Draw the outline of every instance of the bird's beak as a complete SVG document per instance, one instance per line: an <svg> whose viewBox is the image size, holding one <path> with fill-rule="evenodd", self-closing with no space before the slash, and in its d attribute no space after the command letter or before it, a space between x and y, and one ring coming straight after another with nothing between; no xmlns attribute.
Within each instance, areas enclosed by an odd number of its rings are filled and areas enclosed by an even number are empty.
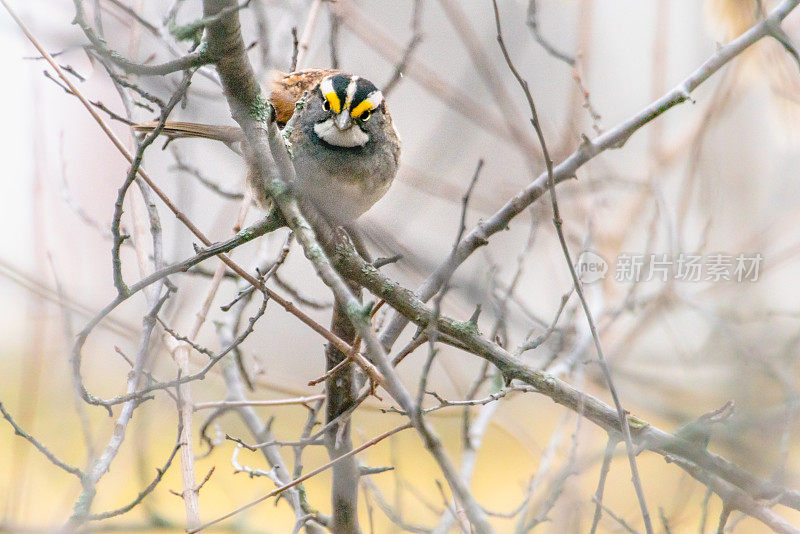
<svg viewBox="0 0 800 534"><path fill-rule="evenodd" d="M335 123L336 127L341 131L348 129L352 126L352 122L349 110L345 109L336 116Z"/></svg>

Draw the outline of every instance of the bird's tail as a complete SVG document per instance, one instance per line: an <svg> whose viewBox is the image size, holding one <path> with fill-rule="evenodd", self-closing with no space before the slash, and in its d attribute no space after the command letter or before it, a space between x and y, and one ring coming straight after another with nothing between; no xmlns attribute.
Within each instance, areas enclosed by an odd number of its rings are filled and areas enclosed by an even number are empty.
<svg viewBox="0 0 800 534"><path fill-rule="evenodd" d="M230 146L243 140L243 133L240 127L211 125L183 122L166 122L160 134L167 137L171 140L181 138L202 138L220 141ZM133 126L134 131L145 134L150 133L156 129L158 121L149 121L151 122L140 123Z"/></svg>

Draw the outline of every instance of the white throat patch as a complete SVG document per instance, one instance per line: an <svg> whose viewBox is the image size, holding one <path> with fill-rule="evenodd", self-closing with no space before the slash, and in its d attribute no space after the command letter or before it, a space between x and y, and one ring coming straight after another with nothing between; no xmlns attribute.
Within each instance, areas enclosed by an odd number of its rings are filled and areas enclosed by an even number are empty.
<svg viewBox="0 0 800 534"><path fill-rule="evenodd" d="M343 131L338 129L334 122L334 118L329 118L328 120L314 125L314 130L317 135L328 144L335 146L351 148L365 146L369 140L369 136L364 132L355 124Z"/></svg>

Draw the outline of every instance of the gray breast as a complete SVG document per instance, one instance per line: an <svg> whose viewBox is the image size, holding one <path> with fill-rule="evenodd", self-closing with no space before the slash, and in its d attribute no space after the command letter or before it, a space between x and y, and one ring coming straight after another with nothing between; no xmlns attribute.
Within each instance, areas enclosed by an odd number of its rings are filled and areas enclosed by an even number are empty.
<svg viewBox="0 0 800 534"><path fill-rule="evenodd" d="M297 176L296 193L305 200L313 202L317 208L338 224L348 224L365 212L386 193L397 171L400 150L398 138L389 118L387 123L377 133L370 128L370 140L364 147L348 148L328 146L313 132L313 123L307 124L300 123L290 134L291 150Z"/></svg>

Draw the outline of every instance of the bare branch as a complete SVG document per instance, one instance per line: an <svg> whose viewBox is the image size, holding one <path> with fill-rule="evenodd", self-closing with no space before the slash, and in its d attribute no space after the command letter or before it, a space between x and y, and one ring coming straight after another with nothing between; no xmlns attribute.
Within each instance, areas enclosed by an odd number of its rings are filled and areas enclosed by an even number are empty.
<svg viewBox="0 0 800 534"><path fill-rule="evenodd" d="M0 403L0 414L7 420L14 430L15 434L28 441L52 463L56 466L65 471L82 479L85 475L79 468L72 466L62 461L46 447L32 436L19 427L10 414L6 410L1 401Z"/></svg>
<svg viewBox="0 0 800 534"><path fill-rule="evenodd" d="M177 453L181 449L180 437L183 424L179 424L178 433L178 442L173 449L162 467L156 469L156 476L131 502L124 506L110 511L94 514L87 516L87 521L99 521L122 515L130 511L145 499L158 485L169 468Z"/></svg>
<svg viewBox="0 0 800 534"><path fill-rule="evenodd" d="M406 424L394 428L366 442L360 446L355 448L344 456L339 457L316 469L296 479L241 507L212 521L206 523L195 529L188 530L186 534L194 534L233 516L245 510L300 484L305 481L328 469L337 463L356 454L405 429L411 428L411 424Z"/></svg>

